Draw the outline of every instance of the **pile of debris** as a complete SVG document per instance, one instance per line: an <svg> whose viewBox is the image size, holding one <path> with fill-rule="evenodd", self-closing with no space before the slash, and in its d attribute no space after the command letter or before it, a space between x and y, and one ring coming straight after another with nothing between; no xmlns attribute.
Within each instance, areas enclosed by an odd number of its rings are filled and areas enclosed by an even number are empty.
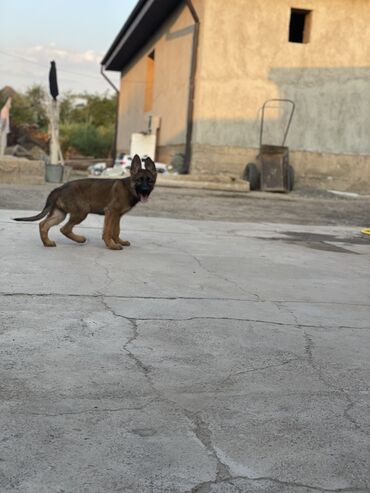
<svg viewBox="0 0 370 493"><path fill-rule="evenodd" d="M48 155L49 138L47 133L40 131L37 125L33 124L25 124L17 126L13 124L8 139L8 146L6 150L6 155L10 155L15 157L19 157L32 160L40 160L46 162Z"/></svg>

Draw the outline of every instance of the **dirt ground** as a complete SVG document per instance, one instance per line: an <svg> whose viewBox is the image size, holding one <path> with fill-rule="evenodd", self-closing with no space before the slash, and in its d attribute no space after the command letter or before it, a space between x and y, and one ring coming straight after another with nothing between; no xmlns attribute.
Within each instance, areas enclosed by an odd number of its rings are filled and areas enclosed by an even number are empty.
<svg viewBox="0 0 370 493"><path fill-rule="evenodd" d="M188 219L203 219L221 221L279 223L317 225L343 225L365 227L370 227L370 197L345 198L334 195L328 192L311 189L303 189L292 192L288 195L253 192L246 194L236 194L228 192L215 192L199 190L179 189L157 187L154 192L148 204L140 204L129 214L151 217L164 217ZM10 185L0 184L0 208L31 210L41 210L44 206L47 195L56 185L51 183L40 186Z"/></svg>

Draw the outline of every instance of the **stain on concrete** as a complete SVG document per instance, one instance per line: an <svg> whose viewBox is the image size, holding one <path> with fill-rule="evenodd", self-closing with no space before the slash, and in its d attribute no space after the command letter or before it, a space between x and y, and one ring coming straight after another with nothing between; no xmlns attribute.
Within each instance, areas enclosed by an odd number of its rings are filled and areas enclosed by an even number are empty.
<svg viewBox="0 0 370 493"><path fill-rule="evenodd" d="M133 429L132 432L134 434L144 438L147 437L151 437L155 435L157 433L156 430L155 430L151 428L136 428L138 429Z"/></svg>
<svg viewBox="0 0 370 493"><path fill-rule="evenodd" d="M291 244L298 244L312 249L338 253L359 255L359 253L336 245L337 243L341 243L349 245L366 245L370 244L368 239L361 237L339 237L334 235L306 232L298 232L290 231L281 233L287 237L261 238L258 239L281 241Z"/></svg>

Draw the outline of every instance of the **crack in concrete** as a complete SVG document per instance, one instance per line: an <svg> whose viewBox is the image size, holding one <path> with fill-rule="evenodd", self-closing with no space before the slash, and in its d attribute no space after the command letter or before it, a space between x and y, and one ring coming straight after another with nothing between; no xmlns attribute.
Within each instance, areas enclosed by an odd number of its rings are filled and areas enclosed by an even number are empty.
<svg viewBox="0 0 370 493"><path fill-rule="evenodd" d="M228 380L232 379L237 376L253 372L266 370L267 369L274 368L278 368L289 364L292 362L301 360L303 359L298 357L296 358L292 358L283 362L264 366L262 367L252 368L229 374L225 379L220 382L222 384L226 383Z"/></svg>
<svg viewBox="0 0 370 493"><path fill-rule="evenodd" d="M278 303L284 305L285 303L298 304L305 304L309 305L313 304L318 305L329 305L350 306L357 306L370 307L369 303L350 303L346 302L326 301L321 301L323 300L318 301L298 300L267 300L265 301L269 301L272 303Z"/></svg>
<svg viewBox="0 0 370 493"><path fill-rule="evenodd" d="M0 296L7 297L55 297L98 298L103 296L107 299L137 300L169 300L171 301L182 300L213 301L225 301L248 302L260 302L257 300L241 298L219 297L184 296L153 296L121 295L117 294L113 295L109 295L98 292L93 294L67 293L37 293L15 292L14 293L0 292Z"/></svg>
<svg viewBox="0 0 370 493"><path fill-rule="evenodd" d="M258 294L248 292L235 281L228 278L206 267L203 263L199 258L199 257L193 254L181 247L177 246L176 252L179 250L184 254L192 258L199 266L202 269L210 275L215 277L223 281L233 285L240 291L248 296L253 296L257 302L261 300Z"/></svg>
<svg viewBox="0 0 370 493"><path fill-rule="evenodd" d="M104 306L114 315L127 320L131 323L132 329L132 334L131 336L124 345L123 348L134 361L136 365L144 374L152 389L158 398L183 414L188 418L193 425L195 435L207 450L213 455L217 462L216 471L216 482L231 477L231 476L228 466L221 461L216 452L212 444L211 437L211 433L206 423L197 414L190 411L183 407L179 406L177 402L170 399L156 387L150 376L150 368L145 365L133 352L128 349L128 346L134 342L139 335L138 324L138 319L126 317L117 313L103 300Z"/></svg>
<svg viewBox="0 0 370 493"><path fill-rule="evenodd" d="M122 348L126 353L130 359L134 362L135 366L142 372L148 383L150 387L159 399L166 400L161 393L155 386L150 375L151 368L145 365L138 356L137 356L130 350L128 346L134 342L137 338L139 334L138 330L137 320L134 318L121 315L115 312L113 308L110 307L104 299L104 296L101 296L101 301L103 305L113 316L118 317L127 321L131 324L132 335L128 339Z"/></svg>
<svg viewBox="0 0 370 493"><path fill-rule="evenodd" d="M101 256L100 252L98 252L93 260L94 260L99 267L103 270L106 279L105 283L105 287L113 283L113 278L111 277L109 268L107 266L100 262L100 258Z"/></svg>
<svg viewBox="0 0 370 493"><path fill-rule="evenodd" d="M206 493L210 490L206 486L216 483L216 484L232 478L232 476L229 467L220 459L212 442L212 434L207 423L200 417L199 413L193 413L185 409L182 410L191 423L193 427L194 434L210 455L213 456L216 461L216 476L214 482L203 483L195 487L191 491L191 493Z"/></svg>
<svg viewBox="0 0 370 493"><path fill-rule="evenodd" d="M113 308L109 306L107 302L105 301L104 296L101 296L101 301L106 310L111 313L115 317L117 317L129 322L131 326L132 334L125 343L122 348L134 362L135 364L144 374L147 378L150 370L149 367L145 366L138 357L133 354L128 348L131 343L135 341L138 336L138 331L137 320L134 318L128 317L115 312Z"/></svg>
<svg viewBox="0 0 370 493"><path fill-rule="evenodd" d="M54 417L73 415L80 415L92 413L114 412L127 411L134 411L141 410L145 408L156 400L152 398L150 401L141 406L126 407L110 408L100 408L96 407L80 411L76 411L55 413L38 413L34 412L22 413L16 413L20 415L31 416Z"/></svg>
<svg viewBox="0 0 370 493"><path fill-rule="evenodd" d="M327 377L323 375L323 371L319 364L315 361L314 356L315 344L312 335L307 332L306 328L325 328L323 327L314 327L316 326L307 327L306 325L300 324L296 315L293 310L292 310L284 304L282 304L275 302L278 309L282 308L289 312L295 321L297 329L303 329L303 335L305 344L304 348L307 360L318 376L319 380L326 386L342 394L348 403L346 407L343 411L343 417L353 425L355 429L364 434L370 437L370 432L363 428L350 413L350 410L357 404L351 397L348 391L328 381ZM351 327L340 326L334 328L345 328L353 330ZM329 326L325 327L329 329Z"/></svg>
<svg viewBox="0 0 370 493"><path fill-rule="evenodd" d="M305 331L304 330L303 334L305 342L305 347L304 345L305 353L310 364L317 370L314 363L313 356L314 343L312 337Z"/></svg>
<svg viewBox="0 0 370 493"><path fill-rule="evenodd" d="M113 315L124 319L130 321L133 333L123 347L128 354L135 362L137 366L144 374L156 395L163 401L166 402L186 416L192 424L195 436L209 453L213 456L216 461L216 475L215 480L202 483L191 489L190 493L208 493L213 484L225 483L235 479L232 475L228 465L223 462L219 456L212 442L212 435L208 425L200 416L198 413L194 413L187 409L178 405L178 403L170 399L159 390L156 387L149 374L150 368L143 364L143 362L131 351L127 347L135 341L139 335L137 322L141 319L131 318L118 314L102 299L104 305ZM271 479L271 481L279 481L277 480ZM288 362L283 363L287 364Z"/></svg>
<svg viewBox="0 0 370 493"><path fill-rule="evenodd" d="M324 329L324 330L332 328L337 329L362 330L370 330L370 327L364 327L336 326L321 326L301 324L299 327L294 323L279 322L273 321L253 319L236 317L228 317L206 316L192 316L194 317L180 318L150 318L152 317L144 318L139 317L135 320L142 321L172 321L176 322L198 320L225 320L245 322L260 323L269 325L273 325L287 327L303 328Z"/></svg>
<svg viewBox="0 0 370 493"><path fill-rule="evenodd" d="M343 412L343 416L355 427L355 429L367 436L370 436L370 431L364 428L357 421L350 413L351 409L356 405L357 401L353 400L350 395L345 389L342 388L338 389L342 392L346 399L348 403L347 407L345 408Z"/></svg>
<svg viewBox="0 0 370 493"><path fill-rule="evenodd" d="M184 414L192 423L195 435L205 448L216 460L216 476L214 480L203 482L193 487L188 493L209 493L213 485L230 483L237 480L266 481L288 487L303 488L321 492L338 493L360 492L365 490L359 488L327 489L301 483L287 482L268 477L262 477L232 476L229 466L222 461L212 443L211 432L206 422L197 414L178 406L177 402L171 400L159 390L156 387L149 374L151 369L147 366L127 347L134 342L139 335L138 322L143 320L125 316L115 312L113 308L108 305L105 298L111 298L101 295L93 296L100 299L105 309L113 315L127 321L131 324L132 334L124 345L123 348L138 368L144 375L157 397L166 402ZM326 386L343 393L349 403L344 411L345 418L351 422L353 426L361 432L365 432L349 413L355 403L344 389L338 388L326 380L316 363L313 354L315 346L311 335L304 331L305 347L305 354L312 367L319 373L319 377ZM142 406L98 409L91 409L82 411L53 414L39 413L29 413L35 416L59 416L73 414L108 412L115 412L142 409L157 399L154 399ZM253 371L260 371L271 367L282 366L300 358L293 358L278 365L269 365L265 367L249 369L235 374L241 374ZM302 329L307 327L297 323L296 327ZM192 317L191 319L203 318L207 319L216 317ZM256 320L252 322L271 323ZM292 314L293 318L297 322L296 316ZM274 323L281 325L288 325L281 323Z"/></svg>
<svg viewBox="0 0 370 493"><path fill-rule="evenodd" d="M152 381L150 377L149 378L150 367L147 366L127 347L135 341L138 336L138 331L137 320L133 318L124 317L115 313L112 309L111 311L115 315L124 318L130 322L133 334L132 335L123 346L123 349L135 363L137 367L141 370L148 381L153 390L158 394L157 390L154 386Z"/></svg>
<svg viewBox="0 0 370 493"><path fill-rule="evenodd" d="M307 359L311 366L316 372L320 381L326 386L342 394L348 403L346 407L343 411L343 417L353 425L355 429L364 434L370 437L370 432L363 428L350 413L350 410L356 405L356 401L353 400L347 390L332 383L323 374L322 368L318 365L314 358L313 354L315 349L315 345L312 336L306 332L305 330L303 334L305 341L305 354L307 355Z"/></svg>
<svg viewBox="0 0 370 493"><path fill-rule="evenodd" d="M247 302L258 303L270 303L283 305L287 303L292 303L310 305L332 305L349 306L364 307L368 308L370 305L367 303L351 303L343 302L321 301L293 300L278 300L258 299L254 300L242 298L220 297L179 296L153 296L149 295L145 296L131 295L121 295L117 294L113 295L109 295L101 293L88 294L72 293L48 293L6 292L0 292L0 297L18 297L67 297L98 298L102 296L108 299L112 298L132 300L192 300L225 301ZM259 294L252 294L256 297L259 298Z"/></svg>
<svg viewBox="0 0 370 493"><path fill-rule="evenodd" d="M235 287L244 294L248 296L254 296L256 302L257 301L261 301L260 297L257 295L249 292L242 287L235 281L224 276L206 267L200 259L195 255L183 250L183 254L184 253L188 255L205 271L210 275L215 277L234 286Z"/></svg>
<svg viewBox="0 0 370 493"><path fill-rule="evenodd" d="M286 302L273 301L272 303L277 307L278 311L279 311L286 314L287 313L293 318L294 324L292 324L298 327L300 326L300 324L294 312L288 307L284 304Z"/></svg>
<svg viewBox="0 0 370 493"><path fill-rule="evenodd" d="M256 323L288 327L322 329L324 330L333 328L334 329L363 330L370 330L370 327L358 327L343 325L328 325L324 326L318 325L282 322L278 322L270 320L264 320L236 317L199 316L194 316L183 318L173 318L131 317L139 321L172 321L176 322L198 320L225 320ZM92 295L69 294L38 294L20 293L8 294L0 293L0 296L9 297L15 296L24 297L66 297L106 299L121 299L128 300L132 299L137 300L187 300L228 301L253 302L259 302L252 300L248 300L224 298L204 298L182 297L148 297L105 295L100 292ZM126 317L118 314L114 315L130 320L130 317ZM113 311L105 304L106 310ZM297 321L296 317L292 315L295 321ZM269 302L275 304L281 302Z"/></svg>
<svg viewBox="0 0 370 493"><path fill-rule="evenodd" d="M233 482L238 480L256 482L268 482L286 487L297 488L302 488L314 491L325 493L365 493L370 491L367 487L363 488L356 487L340 488L333 489L320 487L297 482L283 481L275 478L267 477L256 477L256 478L245 476L233 476L231 477L216 481L209 481L198 484L186 493L208 493L211 491L211 487L218 484L231 484L234 486Z"/></svg>

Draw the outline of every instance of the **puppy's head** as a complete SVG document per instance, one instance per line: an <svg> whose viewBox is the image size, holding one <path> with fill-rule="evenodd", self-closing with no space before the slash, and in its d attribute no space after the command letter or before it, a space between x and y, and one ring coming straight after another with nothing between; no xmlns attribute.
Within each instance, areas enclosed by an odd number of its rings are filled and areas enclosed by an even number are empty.
<svg viewBox="0 0 370 493"><path fill-rule="evenodd" d="M141 202L147 202L148 198L154 187L157 175L156 167L153 161L148 156L144 161L145 169L142 168L141 161L140 157L136 154L132 160L130 171L131 177L131 182L134 192L137 196Z"/></svg>

